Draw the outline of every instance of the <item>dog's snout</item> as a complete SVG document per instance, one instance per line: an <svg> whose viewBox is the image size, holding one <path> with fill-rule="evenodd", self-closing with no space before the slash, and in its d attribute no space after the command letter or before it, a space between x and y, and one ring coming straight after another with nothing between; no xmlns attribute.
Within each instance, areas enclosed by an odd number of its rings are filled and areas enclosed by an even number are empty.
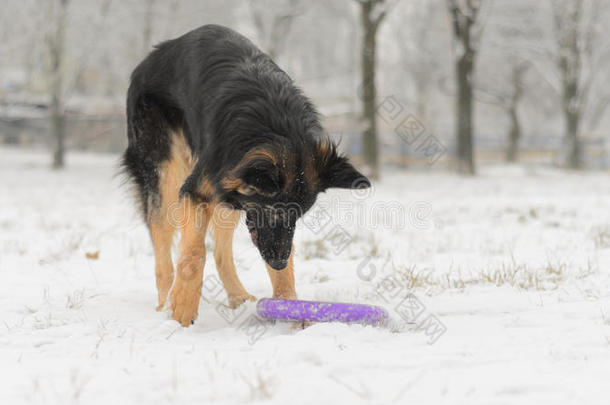
<svg viewBox="0 0 610 405"><path fill-rule="evenodd" d="M267 252L269 254L264 255L269 266L276 270L282 270L287 267L289 261L291 248L286 249L275 249L271 251Z"/></svg>
<svg viewBox="0 0 610 405"><path fill-rule="evenodd" d="M282 270L286 268L288 264L288 259L274 258L274 259L267 260L270 267L271 267L275 270Z"/></svg>

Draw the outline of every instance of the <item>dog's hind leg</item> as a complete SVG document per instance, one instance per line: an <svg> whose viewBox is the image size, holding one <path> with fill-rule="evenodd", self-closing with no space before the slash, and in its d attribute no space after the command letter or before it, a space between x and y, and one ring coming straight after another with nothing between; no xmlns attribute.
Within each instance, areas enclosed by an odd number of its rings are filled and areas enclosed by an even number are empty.
<svg viewBox="0 0 610 405"><path fill-rule="evenodd" d="M178 130L171 134L170 158L159 166L159 206L151 213L148 223L154 245L156 282L158 291L158 305L157 310L161 310L164 306L174 278L174 269L171 256L171 251L175 230L182 225L181 222L187 220L181 214L179 203L179 196L180 188L194 165L192 156L183 136Z"/></svg>
<svg viewBox="0 0 610 405"><path fill-rule="evenodd" d="M166 302L169 291L173 282L174 274L174 270L171 255L171 250L175 228L166 222L164 217L151 219L149 226L151 237L153 244L155 259L155 272L158 295L158 305L155 310L159 311L162 310Z"/></svg>
<svg viewBox="0 0 610 405"><path fill-rule="evenodd" d="M173 239L176 228L180 226L180 221L184 219L179 215L179 189L194 164L182 134L178 132L173 132L171 138L171 147L170 158L159 166L159 205L149 216L148 223L154 248L155 258L155 271L158 294L158 303L157 310L161 310L164 306L174 278L174 269L171 256L171 250L173 243Z"/></svg>
<svg viewBox="0 0 610 405"><path fill-rule="evenodd" d="M123 168L133 181L137 192L139 207L143 218L149 229L154 248L156 281L158 290L158 311L164 306L168 292L173 280L173 266L171 256L171 249L175 227L169 220L168 209L177 198L179 187L173 185L177 172L175 168L177 159L173 140L176 134L171 130L162 108L152 100L142 97L131 96L128 101L128 133L129 145L123 158Z"/></svg>
<svg viewBox="0 0 610 405"><path fill-rule="evenodd" d="M233 235L240 218L240 212L219 204L214 207L212 218L214 245L214 257L219 276L227 293L230 308L235 308L239 306L247 300L255 302L256 298L247 292L243 286L237 275L233 255Z"/></svg>

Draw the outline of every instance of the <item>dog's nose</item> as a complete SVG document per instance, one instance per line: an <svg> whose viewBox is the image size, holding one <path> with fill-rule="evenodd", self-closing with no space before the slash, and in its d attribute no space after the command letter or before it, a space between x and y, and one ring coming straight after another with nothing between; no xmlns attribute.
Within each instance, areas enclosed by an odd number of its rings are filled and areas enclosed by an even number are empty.
<svg viewBox="0 0 610 405"><path fill-rule="evenodd" d="M268 260L268 264L275 270L281 270L287 267L288 261L288 259L275 258L273 259Z"/></svg>

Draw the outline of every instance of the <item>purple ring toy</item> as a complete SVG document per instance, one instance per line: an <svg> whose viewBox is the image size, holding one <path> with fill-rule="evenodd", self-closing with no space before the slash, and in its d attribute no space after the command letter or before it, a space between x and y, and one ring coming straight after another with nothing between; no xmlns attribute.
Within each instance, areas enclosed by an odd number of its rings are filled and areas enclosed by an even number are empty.
<svg viewBox="0 0 610 405"><path fill-rule="evenodd" d="M387 322L388 314L384 308L374 306L358 304L325 302L263 298L258 301L257 306L257 312L263 318L280 320L314 322L332 322L359 323L371 325L382 326Z"/></svg>

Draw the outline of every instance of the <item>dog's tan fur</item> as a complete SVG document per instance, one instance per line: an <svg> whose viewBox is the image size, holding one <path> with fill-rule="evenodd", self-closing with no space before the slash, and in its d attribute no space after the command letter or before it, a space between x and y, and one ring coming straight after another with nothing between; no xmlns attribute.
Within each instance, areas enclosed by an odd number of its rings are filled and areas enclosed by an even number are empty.
<svg viewBox="0 0 610 405"><path fill-rule="evenodd" d="M206 258L205 237L210 216L209 208L205 206L201 221L197 220L201 211L199 206L187 197L181 199L181 211L185 213L185 217L180 226L181 237L179 245L179 258L177 262L176 277L170 295L171 307L173 314L173 318L184 326L189 326L197 317L198 308L203 278L203 270Z"/></svg>
<svg viewBox="0 0 610 405"><path fill-rule="evenodd" d="M244 183L242 179L237 178L233 177L227 177L221 181L221 185L225 191L236 191L244 195L252 195L257 193L263 195L272 196L272 194L268 194L254 186Z"/></svg>
<svg viewBox="0 0 610 405"><path fill-rule="evenodd" d="M180 188L192 170L196 163L181 133L173 133L170 159L160 167L160 207L150 215L148 219L155 257L155 270L158 293L158 302L157 311L163 309L169 296L173 318L184 326L188 326L196 319L201 291L206 254L205 237L209 226L211 226L214 242L214 257L220 278L227 293L230 307L235 308L247 300L254 301L255 297L246 291L237 275L233 257L233 235L241 214L227 206L216 203L213 197L214 191L210 181L206 177L202 180L199 192L205 199L205 203L187 196L179 197ZM288 267L280 272L267 266L273 287L273 297L282 298L296 298L293 269L293 256L291 252ZM180 230L179 254L175 278L171 252L175 230ZM265 158L278 162L270 151L258 150L248 155L248 159L257 158ZM222 182L223 186L240 186L230 178Z"/></svg>
<svg viewBox="0 0 610 405"><path fill-rule="evenodd" d="M257 299L247 292L240 281L237 275L233 257L233 234L240 218L240 213L220 204L215 206L212 219L213 226L214 246L214 256L219 275L222 282L227 293L230 307L234 309L247 300L254 301Z"/></svg>
<svg viewBox="0 0 610 405"><path fill-rule="evenodd" d="M334 148L332 142L328 139L323 139L315 145L315 149L312 153L312 159L305 162L304 171L305 182L310 188L312 190L316 189L319 185L319 175L321 168L325 166L325 165L334 152Z"/></svg>
<svg viewBox="0 0 610 405"><path fill-rule="evenodd" d="M296 299L295 283L294 276L293 265L294 247L293 247L290 254L287 267L279 271L272 268L266 264L266 266L273 288L273 298L292 299Z"/></svg>
<svg viewBox="0 0 610 405"><path fill-rule="evenodd" d="M155 270L158 293L158 303L157 310L161 310L164 306L174 278L174 269L171 256L171 249L175 232L184 215L179 204L179 190L195 163L189 151L184 138L181 133L172 133L171 158L161 166L160 175L160 200L159 209L152 211L148 220L155 256Z"/></svg>

